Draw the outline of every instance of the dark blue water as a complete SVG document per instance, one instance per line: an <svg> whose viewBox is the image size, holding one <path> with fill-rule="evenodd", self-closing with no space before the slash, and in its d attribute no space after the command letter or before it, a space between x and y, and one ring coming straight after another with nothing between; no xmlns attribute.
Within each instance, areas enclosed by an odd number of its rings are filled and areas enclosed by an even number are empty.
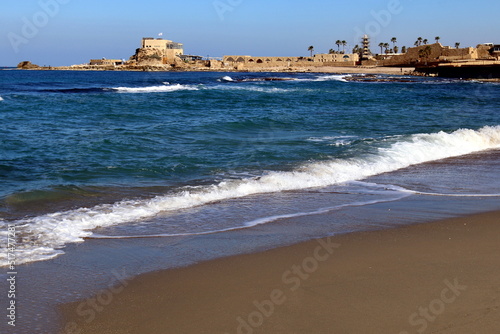
<svg viewBox="0 0 500 334"><path fill-rule="evenodd" d="M500 208L500 84L430 78L378 76L374 78L324 74L230 73L196 73L21 71L0 71L0 237L6 241L8 223L16 226L16 262L19 278L18 289L24 306L19 311L17 333L57 333L56 304L88 296L112 282L114 270L132 276L143 272L186 265L222 256L249 252L334 234L392 226ZM0 244L0 264L6 264L5 243ZM5 271L0 274L2 291L7 291Z"/></svg>
<svg viewBox="0 0 500 334"><path fill-rule="evenodd" d="M19 225L23 240L38 240L23 243L28 253L19 257L23 263L56 256L46 248L61 249L68 243L82 241L81 237L109 235L166 235L211 233L271 221L277 217L314 212L333 205L309 205L294 211L295 203L285 210L250 208L242 222L241 214L217 224L203 215L197 215L199 222L182 225L169 220L168 216L193 207L211 208L211 203L252 195L338 185L425 162L500 147L500 84L454 81L431 78L394 78L394 82L367 82L351 81L349 76L318 74L260 74L42 71L0 71L0 219ZM346 196L337 205L359 202ZM37 255L36 247L45 247L43 254ZM373 189L364 185L364 192L371 193ZM141 233L135 226L141 224Z"/></svg>

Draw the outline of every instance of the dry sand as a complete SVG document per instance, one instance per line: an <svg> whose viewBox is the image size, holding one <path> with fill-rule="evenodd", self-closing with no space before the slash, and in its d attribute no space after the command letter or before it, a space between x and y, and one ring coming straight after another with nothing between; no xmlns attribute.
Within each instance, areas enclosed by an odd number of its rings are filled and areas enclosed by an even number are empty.
<svg viewBox="0 0 500 334"><path fill-rule="evenodd" d="M349 234L308 242L255 254L230 257L179 269L163 271L142 275L119 286L111 293L105 290L95 298L61 306L65 324L69 330L64 333L246 333L380 333L384 334L433 333L463 334L478 333L500 333L500 211L387 230Z"/></svg>

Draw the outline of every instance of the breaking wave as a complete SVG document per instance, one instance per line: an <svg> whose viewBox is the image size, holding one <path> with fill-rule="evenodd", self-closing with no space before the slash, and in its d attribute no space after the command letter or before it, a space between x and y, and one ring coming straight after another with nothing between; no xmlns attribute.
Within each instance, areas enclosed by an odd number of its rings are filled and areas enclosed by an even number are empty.
<svg viewBox="0 0 500 334"><path fill-rule="evenodd" d="M315 142L324 142L328 143L328 145L337 147L350 145L357 140L359 140L359 137L355 136L327 136L323 137L312 137L307 139L308 141Z"/></svg>
<svg viewBox="0 0 500 334"><path fill-rule="evenodd" d="M175 193L144 200L126 200L112 204L104 204L89 208L81 208L69 211L52 213L9 223L16 225L16 231L22 240L17 250L17 264L48 259L63 253L60 249L69 243L82 242L84 238L92 236L92 230L101 227L106 227L153 218L160 213L195 207L224 200L252 195L327 186L358 180L383 173L393 171L413 165L435 160L463 155L483 150L500 148L500 126L487 126L478 130L462 129L450 133L442 132L427 134L419 134L394 138L391 146L377 147L375 153L349 158L310 163L304 165L292 171L274 171L257 178L234 179L207 186L184 188ZM7 264L4 251L0 255L0 265Z"/></svg>
<svg viewBox="0 0 500 334"><path fill-rule="evenodd" d="M166 92L170 92L184 90L198 90L198 87L189 85L174 84L172 85L161 85L157 86L139 87L121 87L111 88L114 90L123 93L149 93Z"/></svg>
<svg viewBox="0 0 500 334"><path fill-rule="evenodd" d="M266 217L261 218L246 222L239 226L236 226L223 229L201 232L174 233L170 234L135 235L117 236L109 236L96 234L92 234L89 238L96 239L118 239L141 238L173 237L184 236L193 236L206 235L243 229L252 227L277 221L282 219L293 218L316 215L323 214L342 209L346 207L357 207L392 201L411 195L409 192L402 192L391 198L367 201L363 201L322 208L313 211L290 213L292 214L284 214Z"/></svg>
<svg viewBox="0 0 500 334"><path fill-rule="evenodd" d="M232 77L228 76L225 76L221 78L220 81L230 82L234 82L234 79Z"/></svg>
<svg viewBox="0 0 500 334"><path fill-rule="evenodd" d="M295 81L302 81L315 82L332 81L349 82L345 79L351 76L349 75L340 75L336 74L334 75L322 75L315 78L305 79L298 79Z"/></svg>

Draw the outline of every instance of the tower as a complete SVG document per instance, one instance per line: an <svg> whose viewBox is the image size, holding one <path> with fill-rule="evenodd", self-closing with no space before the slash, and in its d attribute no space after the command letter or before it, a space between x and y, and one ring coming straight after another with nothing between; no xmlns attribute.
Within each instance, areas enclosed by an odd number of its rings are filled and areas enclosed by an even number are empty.
<svg viewBox="0 0 500 334"><path fill-rule="evenodd" d="M362 38L362 53L361 58L363 59L367 59L371 58L372 54L369 47L370 47L370 43L369 36L365 34Z"/></svg>

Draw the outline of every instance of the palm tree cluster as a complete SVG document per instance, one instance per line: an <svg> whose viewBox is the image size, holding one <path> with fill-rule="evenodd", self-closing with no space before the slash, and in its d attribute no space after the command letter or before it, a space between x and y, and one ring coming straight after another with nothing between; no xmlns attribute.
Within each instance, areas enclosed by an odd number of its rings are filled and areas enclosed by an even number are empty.
<svg viewBox="0 0 500 334"><path fill-rule="evenodd" d="M393 37L391 38L392 48L390 48L390 44L388 43L379 43L378 45L381 49L381 55L382 53L389 54L397 53L399 52L399 48L396 44L397 42L397 38L395 37ZM403 46L402 51L404 53L406 52L406 48L407 47Z"/></svg>
<svg viewBox="0 0 500 334"><path fill-rule="evenodd" d="M419 50L419 57L423 58L427 58L431 55L432 51L432 48L430 46L426 46L425 48Z"/></svg>
<svg viewBox="0 0 500 334"><path fill-rule="evenodd" d="M424 58L425 60L425 65L427 65L430 56L432 52L432 48L430 46L426 46L425 48L420 49L418 55L419 53L419 58Z"/></svg>
<svg viewBox="0 0 500 334"><path fill-rule="evenodd" d="M392 44L392 49L389 43L384 43L382 42L378 44L381 54L391 54L398 53L400 50L398 46L396 45L397 41L397 37L392 37L390 41ZM337 45L337 52L332 47L329 51L330 54L334 54L336 53L340 54L344 54L347 43L345 40L338 40L334 43ZM414 44L417 47L422 45L427 45L429 41L421 37L418 37ZM362 53L363 49L358 46L360 45L355 45L352 51L353 54ZM408 47L404 46L401 49L401 53L406 53ZM308 50L311 52L311 58L313 54L314 46L310 46ZM427 48L425 54L420 53L421 58L425 58L428 52L428 48ZM437 36L434 38L436 43L439 43L440 38L441 37ZM455 45L456 48L459 48L460 44L458 41ZM342 46L342 51L340 51L340 46Z"/></svg>
<svg viewBox="0 0 500 334"><path fill-rule="evenodd" d="M423 39L422 37L418 37L414 44L416 47L423 45L421 44L427 45L428 41L427 39ZM434 38L436 43L439 43L439 40L442 39L438 36L437 36ZM456 44L455 42L455 47L458 48L459 48L460 44L458 41Z"/></svg>
<svg viewBox="0 0 500 334"><path fill-rule="evenodd" d="M422 37L418 37L414 44L416 47L423 45L421 44L427 45L429 41L427 40L429 39L423 39ZM436 43L438 43L441 38L438 36L437 36L434 38Z"/></svg>
<svg viewBox="0 0 500 334"><path fill-rule="evenodd" d="M347 42L344 40L338 40L334 43L337 45L338 50L336 51L332 49L330 49L330 52L331 54L336 53L342 54L345 53L345 47L347 46ZM344 47L342 51L340 51L340 46Z"/></svg>

